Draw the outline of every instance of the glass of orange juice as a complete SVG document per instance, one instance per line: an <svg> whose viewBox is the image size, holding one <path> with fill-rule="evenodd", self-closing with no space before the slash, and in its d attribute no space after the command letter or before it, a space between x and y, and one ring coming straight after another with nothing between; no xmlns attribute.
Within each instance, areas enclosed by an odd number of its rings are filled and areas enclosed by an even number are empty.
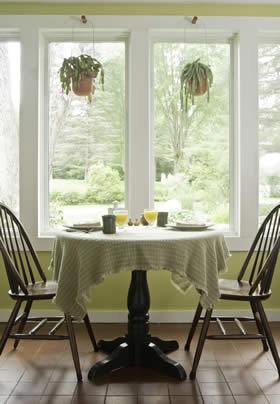
<svg viewBox="0 0 280 404"><path fill-rule="evenodd" d="M116 217L116 223L118 227L118 229L123 229L126 222L128 218L128 210L122 209L120 210L114 210L114 214Z"/></svg>
<svg viewBox="0 0 280 404"><path fill-rule="evenodd" d="M152 226L155 222L157 218L158 212L156 210L150 209L145 209L144 212L144 217L149 224L150 225Z"/></svg>

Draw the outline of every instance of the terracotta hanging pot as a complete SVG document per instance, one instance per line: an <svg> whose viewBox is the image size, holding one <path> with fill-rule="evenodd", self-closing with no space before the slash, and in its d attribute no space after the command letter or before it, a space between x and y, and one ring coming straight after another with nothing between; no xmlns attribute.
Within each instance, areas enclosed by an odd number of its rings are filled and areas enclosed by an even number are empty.
<svg viewBox="0 0 280 404"><path fill-rule="evenodd" d="M81 74L81 78L77 85L75 87L74 82L74 75L72 78L72 89L75 94L79 96L87 96L91 94L92 92L93 85L92 80L96 77L98 72L95 72L90 75L87 75L83 73Z"/></svg>
<svg viewBox="0 0 280 404"><path fill-rule="evenodd" d="M202 81L202 91L200 91L200 87L199 83L193 95L195 96L199 96L204 95L207 91L208 87L207 86L207 79L202 77L201 79ZM189 88L193 87L192 86L192 82L191 80L188 84Z"/></svg>

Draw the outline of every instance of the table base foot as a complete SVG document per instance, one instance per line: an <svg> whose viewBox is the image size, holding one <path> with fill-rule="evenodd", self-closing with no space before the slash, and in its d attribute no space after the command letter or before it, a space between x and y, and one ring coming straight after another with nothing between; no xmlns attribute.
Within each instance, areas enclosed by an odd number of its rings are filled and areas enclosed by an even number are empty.
<svg viewBox="0 0 280 404"><path fill-rule="evenodd" d="M129 351L128 344L123 343L118 347L105 359L100 361L93 365L89 371L88 375L88 379L91 380L95 379L95 378L104 376L114 371L115 370L129 366Z"/></svg>
<svg viewBox="0 0 280 404"><path fill-rule="evenodd" d="M127 342L127 338L124 336L120 337L118 337L112 340L102 340L98 341L98 348L102 351L106 353L110 353L114 351L116 348L122 344Z"/></svg>
<svg viewBox="0 0 280 404"><path fill-rule="evenodd" d="M154 343L150 343L149 345L145 347L144 354L144 360L143 366L149 368L162 372L172 377L174 377L180 380L186 380L186 373L183 367L178 363L168 358Z"/></svg>
<svg viewBox="0 0 280 404"><path fill-rule="evenodd" d="M121 336L123 337L118 337L112 340L102 340L98 341L98 349L106 353L110 353L114 351L117 347L123 343L127 343L128 341L126 336ZM160 350L164 353L169 353L174 351L178 349L179 345L177 341L175 340L164 340L154 336L150 336L149 341L153 343L158 346Z"/></svg>
<svg viewBox="0 0 280 404"><path fill-rule="evenodd" d="M105 359L96 363L90 370L88 374L88 379L93 380L111 373L116 370L126 367L135 366L140 366L157 370L177 379L182 380L186 380L186 374L184 368L178 363L168 358L154 343L150 343L144 346L140 360L131 359L131 352L127 343L122 343Z"/></svg>
<svg viewBox="0 0 280 404"><path fill-rule="evenodd" d="M175 340L163 340L157 337L151 336L151 342L158 346L163 353L169 353L174 351L178 349L179 347L179 345L177 341Z"/></svg>

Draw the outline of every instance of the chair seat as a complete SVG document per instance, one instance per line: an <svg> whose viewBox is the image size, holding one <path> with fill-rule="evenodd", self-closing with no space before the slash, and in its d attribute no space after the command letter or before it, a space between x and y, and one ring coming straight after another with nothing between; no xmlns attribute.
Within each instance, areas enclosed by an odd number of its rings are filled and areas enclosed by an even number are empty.
<svg viewBox="0 0 280 404"><path fill-rule="evenodd" d="M235 297L239 299L250 300L254 298L263 299L265 299L269 297L271 293L271 291L270 291L266 294L260 294L259 292L259 288L251 295L249 295L249 290L250 292L251 287L250 283L246 281L242 281L238 282L237 280L223 279L219 279L220 298L224 299L231 298L231 299Z"/></svg>
<svg viewBox="0 0 280 404"><path fill-rule="evenodd" d="M32 316L31 311L34 301L50 301L56 296L58 283L54 281L48 281L27 233L18 219L8 207L0 202L0 245L1 265L5 267L10 289L8 293L10 297L14 300L14 306L0 339L0 356L6 345L8 339L14 339L14 349L16 349L21 340L57 340L69 340L73 360L77 376L78 381L82 381L82 375L76 339L71 316L68 312L63 315L45 316ZM94 349L97 353L98 348L88 315L87 313L83 319L86 328ZM67 333L56 335L56 333L65 322ZM42 327L52 324L52 328L45 333L39 333ZM35 323L32 329L25 331L26 323ZM17 330L12 329L17 325Z"/></svg>
<svg viewBox="0 0 280 404"><path fill-rule="evenodd" d="M57 288L57 282L53 281L42 282L41 280L41 282L37 282L34 284L31 283L27 285L28 295L24 294L21 290L19 293L13 293L10 289L9 293L12 298L27 298L25 297L30 296L33 298L38 297L42 298L49 299L53 298L56 294Z"/></svg>

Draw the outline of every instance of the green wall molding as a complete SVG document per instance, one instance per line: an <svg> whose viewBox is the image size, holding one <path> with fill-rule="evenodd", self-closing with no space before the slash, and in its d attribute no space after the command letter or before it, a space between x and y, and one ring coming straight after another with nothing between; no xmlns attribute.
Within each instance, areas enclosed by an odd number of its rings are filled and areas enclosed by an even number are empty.
<svg viewBox="0 0 280 404"><path fill-rule="evenodd" d="M0 4L0 14L11 15L73 15L77 14L108 15L167 15L171 16L182 15L217 16L227 16L280 17L280 5L250 4L251 5L237 4L207 4L199 3L195 4L169 3L103 3L55 3L21 2L4 2Z"/></svg>

